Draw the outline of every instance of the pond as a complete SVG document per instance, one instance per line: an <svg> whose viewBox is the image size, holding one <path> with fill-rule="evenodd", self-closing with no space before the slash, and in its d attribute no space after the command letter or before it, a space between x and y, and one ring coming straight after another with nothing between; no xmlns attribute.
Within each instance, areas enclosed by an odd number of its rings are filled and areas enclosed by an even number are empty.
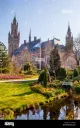
<svg viewBox="0 0 80 128"><path fill-rule="evenodd" d="M50 103L48 106L47 104L44 106L38 106L34 109L30 109L23 112L24 113L19 113L15 115L15 120L69 120L67 119L76 120L80 120L80 109L79 102L77 101L72 100L74 99L68 99L62 102L63 103L58 103L56 102L54 106L52 102L50 106Z"/></svg>

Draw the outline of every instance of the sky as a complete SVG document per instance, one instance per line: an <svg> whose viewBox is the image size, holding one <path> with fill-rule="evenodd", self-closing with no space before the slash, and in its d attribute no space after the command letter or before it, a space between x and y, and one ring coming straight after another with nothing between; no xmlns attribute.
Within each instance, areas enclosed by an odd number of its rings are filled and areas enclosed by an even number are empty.
<svg viewBox="0 0 80 128"><path fill-rule="evenodd" d="M16 14L16 18L18 22L19 26L18 30L20 31L20 45L23 44L24 40L28 40L30 28L31 28L32 37L32 41L34 37L35 36L42 39L42 41L45 41L49 39L53 39L53 37L57 38L61 40L62 44L65 44L65 38L67 31L69 21L71 29L74 38L77 37L80 32L80 0L0 0L0 41L3 42L6 46L7 48L8 44L8 32L11 31L11 23L13 20L15 14Z"/></svg>

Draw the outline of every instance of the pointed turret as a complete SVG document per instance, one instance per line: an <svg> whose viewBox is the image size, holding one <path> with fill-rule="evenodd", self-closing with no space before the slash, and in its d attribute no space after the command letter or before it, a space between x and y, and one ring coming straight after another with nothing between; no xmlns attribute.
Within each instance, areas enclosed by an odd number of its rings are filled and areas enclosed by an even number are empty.
<svg viewBox="0 0 80 128"><path fill-rule="evenodd" d="M70 23L68 21L68 28L67 33L67 37L71 38L71 34Z"/></svg>
<svg viewBox="0 0 80 128"><path fill-rule="evenodd" d="M66 50L69 50L73 49L73 37L70 26L70 23L68 21L68 28L66 38Z"/></svg>
<svg viewBox="0 0 80 128"><path fill-rule="evenodd" d="M29 37L29 42L31 42L31 30L30 28Z"/></svg>

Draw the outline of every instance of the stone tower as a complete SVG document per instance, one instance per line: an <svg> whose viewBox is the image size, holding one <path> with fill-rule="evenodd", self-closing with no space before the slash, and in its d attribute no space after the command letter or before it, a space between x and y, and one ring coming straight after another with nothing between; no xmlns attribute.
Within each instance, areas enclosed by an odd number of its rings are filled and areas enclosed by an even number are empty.
<svg viewBox="0 0 80 128"><path fill-rule="evenodd" d="M65 49L66 51L70 51L73 50L73 38L72 33L70 28L70 24L68 22L68 28L66 38L66 44Z"/></svg>
<svg viewBox="0 0 80 128"><path fill-rule="evenodd" d="M9 31L8 36L8 53L10 56L11 58L15 50L19 48L20 36L20 32L18 32L18 24L16 20L16 16L14 16L13 23L11 23L11 34Z"/></svg>

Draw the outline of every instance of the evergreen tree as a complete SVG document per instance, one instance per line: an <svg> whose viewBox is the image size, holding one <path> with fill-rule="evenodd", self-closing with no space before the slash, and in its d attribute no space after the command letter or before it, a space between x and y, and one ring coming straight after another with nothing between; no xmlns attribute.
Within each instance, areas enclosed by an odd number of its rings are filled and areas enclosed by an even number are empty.
<svg viewBox="0 0 80 128"><path fill-rule="evenodd" d="M0 49L0 72L3 73L7 72L8 70L9 58L7 52Z"/></svg>
<svg viewBox="0 0 80 128"><path fill-rule="evenodd" d="M58 72L59 72L61 67L60 56L58 52L57 45L55 45L53 50L51 51L50 58L50 72L54 72L53 73L56 79L57 75L58 77Z"/></svg>

